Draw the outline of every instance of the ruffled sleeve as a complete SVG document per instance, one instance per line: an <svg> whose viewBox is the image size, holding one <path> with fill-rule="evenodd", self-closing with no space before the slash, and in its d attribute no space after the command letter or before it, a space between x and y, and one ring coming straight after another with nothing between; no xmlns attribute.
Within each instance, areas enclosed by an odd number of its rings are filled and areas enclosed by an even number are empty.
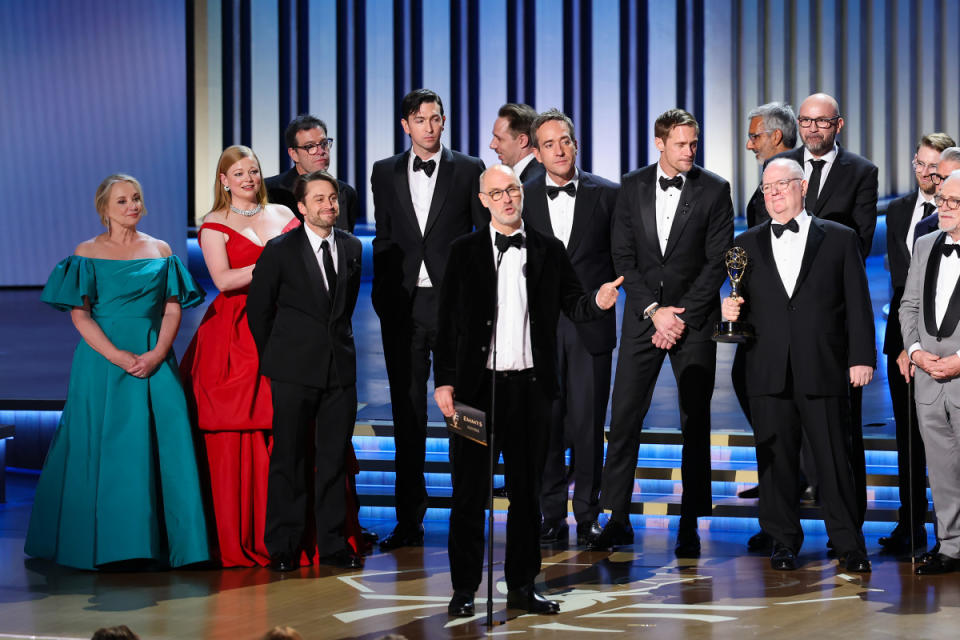
<svg viewBox="0 0 960 640"><path fill-rule="evenodd" d="M166 298L176 297L182 308L187 309L201 304L206 296L205 292L196 282L189 272L176 255L173 255L167 258Z"/></svg>
<svg viewBox="0 0 960 640"><path fill-rule="evenodd" d="M93 305L96 301L96 279L94 267L90 260L81 256L71 255L57 264L50 275L41 295L41 300L59 310L68 311L75 307L83 307L85 295Z"/></svg>

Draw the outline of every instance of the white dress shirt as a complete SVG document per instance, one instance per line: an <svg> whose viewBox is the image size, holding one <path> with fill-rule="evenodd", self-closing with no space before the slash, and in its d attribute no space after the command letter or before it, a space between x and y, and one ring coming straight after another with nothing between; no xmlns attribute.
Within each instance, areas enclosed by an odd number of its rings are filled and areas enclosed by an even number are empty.
<svg viewBox="0 0 960 640"><path fill-rule="evenodd" d="M770 230L773 254L778 273L788 296L792 296L799 276L811 220L809 215L804 209L795 219L800 230L796 233L785 229L780 238L777 238L773 231L772 225ZM772 224L779 223L771 219Z"/></svg>
<svg viewBox="0 0 960 640"><path fill-rule="evenodd" d="M551 224L555 237L563 242L564 246L568 245L570 238L573 224L576 196L572 197L562 191L554 198L547 197L547 201ZM547 173L545 178L547 187L563 187L568 183L556 184ZM579 172L575 170L575 175L571 181L579 190Z"/></svg>
<svg viewBox="0 0 960 640"><path fill-rule="evenodd" d="M535 159L533 153L529 153L517 162L512 168L518 179L527 166Z"/></svg>
<svg viewBox="0 0 960 640"><path fill-rule="evenodd" d="M808 149L804 147L804 160L803 164L805 180L809 183L813 168L811 160L824 160L825 162L821 170L821 174L818 192L815 196L814 203L827 180L827 177L838 154L838 147L835 142L833 149L826 154L816 159ZM808 192L807 197L812 196Z"/></svg>
<svg viewBox="0 0 960 640"><path fill-rule="evenodd" d="M654 187L655 195L657 233L661 254L664 254L681 195L681 190L671 187L664 191L660 186L659 181L660 177L669 178L663 171L658 161ZM687 173L683 172L679 174L685 182Z"/></svg>
<svg viewBox="0 0 960 640"><path fill-rule="evenodd" d="M338 255L334 232L332 231L324 238L318 235L308 224L304 224L303 227L306 233L312 249L324 278L325 287L327 282L322 253L322 243L325 241L329 242L330 248L335 274L338 267Z"/></svg>
<svg viewBox="0 0 960 640"><path fill-rule="evenodd" d="M942 323L948 307L950 299L960 276L960 258L954 254L946 256L932 252L928 260L940 259L940 263L937 278L935 305L935 315L936 325L938 329ZM908 356L912 359L913 353L921 348L920 342L916 342L908 348ZM948 234L945 239L945 246L956 244ZM960 357L960 349L956 354Z"/></svg>
<svg viewBox="0 0 960 640"><path fill-rule="evenodd" d="M918 196L907 231L905 242L909 255L912 256L914 241L914 231L916 226L924 217L924 204L929 203L933 204L932 197L928 200L924 193L918 189Z"/></svg>
<svg viewBox="0 0 960 640"><path fill-rule="evenodd" d="M440 168L440 160L442 152L442 148L436 154L424 160L424 162L432 160L436 163L432 175L428 176L423 170L417 171L413 169L416 154L411 150L409 154L407 171L411 197L412 202L421 233L424 233ZM425 266L425 262L421 262L417 283L417 287L433 287Z"/></svg>
<svg viewBox="0 0 960 640"><path fill-rule="evenodd" d="M498 286L498 307L496 313L496 321L495 334L492 338L487 363L487 369L494 369L494 350L496 350L496 371L526 370L533 367L529 311L527 301L527 288L526 273L527 251L525 243L521 250L511 247L504 253L499 267ZM491 224L489 228L495 266L499 255L495 240L497 232ZM524 226L521 222L521 228L509 235L524 234Z"/></svg>

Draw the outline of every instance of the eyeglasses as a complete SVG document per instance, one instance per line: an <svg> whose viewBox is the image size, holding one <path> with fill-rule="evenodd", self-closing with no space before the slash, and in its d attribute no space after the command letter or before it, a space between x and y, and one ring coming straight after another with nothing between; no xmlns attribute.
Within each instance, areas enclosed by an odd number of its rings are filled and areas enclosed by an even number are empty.
<svg viewBox="0 0 960 640"><path fill-rule="evenodd" d="M504 193L507 193L511 199L516 199L521 195L522 191L519 186L513 185L504 190L495 189L485 193L494 201L499 201L502 197Z"/></svg>
<svg viewBox="0 0 960 640"><path fill-rule="evenodd" d="M785 179L770 183L762 183L760 186L760 191L765 195L775 195L789 188L790 184L795 181L802 181L802 178L792 178L790 179Z"/></svg>
<svg viewBox="0 0 960 640"><path fill-rule="evenodd" d="M309 143L305 145L294 147L306 151L310 155L315 155L319 154L321 150L326 150L333 146L334 138L325 138L324 140L314 143Z"/></svg>
<svg viewBox="0 0 960 640"><path fill-rule="evenodd" d="M939 194L934 196L934 202L938 209L945 210L955 210L960 209L960 198L944 197Z"/></svg>
<svg viewBox="0 0 960 640"><path fill-rule="evenodd" d="M770 133L766 131L758 131L755 133L747 133L748 138L751 142L755 142L761 136Z"/></svg>
<svg viewBox="0 0 960 640"><path fill-rule="evenodd" d="M930 178L934 185L939 185L949 177L934 172L929 175L929 179Z"/></svg>
<svg viewBox="0 0 960 640"><path fill-rule="evenodd" d="M830 128L839 120L840 116L829 117L831 118L822 117L818 118L798 117L797 121L800 127L805 128L809 128L815 124L817 129L826 129Z"/></svg>
<svg viewBox="0 0 960 640"><path fill-rule="evenodd" d="M929 170L930 171L935 171L939 165L936 163L925 163L914 158L912 165L915 171L920 173L924 173Z"/></svg>

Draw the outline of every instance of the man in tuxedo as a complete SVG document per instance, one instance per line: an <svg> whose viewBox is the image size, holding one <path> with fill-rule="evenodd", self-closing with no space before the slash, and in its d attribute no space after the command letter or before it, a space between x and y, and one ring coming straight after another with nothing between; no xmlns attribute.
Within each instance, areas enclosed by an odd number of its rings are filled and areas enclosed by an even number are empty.
<svg viewBox="0 0 960 640"><path fill-rule="evenodd" d="M303 221L303 217L300 212L294 192L298 177L319 170L328 171L330 163L330 153L334 140L327 136L327 126L323 121L309 114L302 114L291 120L285 132L285 140L288 154L294 166L285 172L265 179L269 201L287 206ZM358 213L358 198L356 190L345 182L337 180L340 212L337 219L337 228L353 233Z"/></svg>
<svg viewBox="0 0 960 640"><path fill-rule="evenodd" d="M872 162L839 146L835 138L845 125L837 101L826 93L816 93L804 99L797 115L802 146L774 157L793 159L802 166L809 186L805 202L806 211L812 216L835 221L854 230L858 235L863 261L870 254L877 216L878 184L878 169ZM862 389L851 386L851 463L854 470L861 524L865 516L867 504L866 481L866 470L862 430ZM807 467L808 481L816 487L819 482L819 473ZM817 477L809 477L812 470Z"/></svg>
<svg viewBox="0 0 960 640"><path fill-rule="evenodd" d="M361 242L346 231L334 228L338 214L338 182L329 173L318 171L302 176L294 188L305 224L268 242L254 270L247 303L248 322L260 357L260 373L270 378L273 403L273 445L269 467L265 541L274 571L296 570L301 551L311 552L303 539L309 528L306 519L312 508L316 521L316 540L320 563L349 568L362 567L362 559L347 546L343 532L346 508L343 489L347 473L344 452L350 444L356 416L356 358L351 319L358 295L361 276Z"/></svg>
<svg viewBox="0 0 960 640"><path fill-rule="evenodd" d="M742 297L723 300L723 319L751 323L757 336L746 349L746 369L757 452L760 487L759 521L763 530L775 540L770 566L777 570L793 570L803 537L797 500L800 433L809 442L820 477L820 493L826 527L844 569L851 572L871 571L861 530L848 451L849 415L848 386L862 387L871 380L876 359L871 301L856 234L842 225L810 216L803 208L807 184L802 167L793 160L780 157L767 164L760 187L772 220L744 232L733 243L744 250L749 260L741 283Z"/></svg>
<svg viewBox="0 0 960 640"><path fill-rule="evenodd" d="M372 302L380 321L394 423L395 457L395 503L397 526L380 544L383 550L424 543L422 521L428 505L424 474L427 410L427 387L431 356L436 344L437 291L442 282L452 240L486 224L489 218L478 197L479 177L484 167L481 160L442 147L440 138L446 121L441 99L434 91L419 89L408 93L400 103L400 123L412 142L408 151L374 163L371 176L376 225L373 262Z"/></svg>
<svg viewBox="0 0 960 640"><path fill-rule="evenodd" d="M552 401L558 392L556 363L557 325L560 311L576 321L595 320L615 305L622 277L585 294L561 241L539 233L522 222L523 189L513 169L498 164L481 174L479 198L491 214L490 224L454 241L441 290L435 368L435 401L445 416L454 415L454 400L488 411L491 401L491 383L496 386L496 406L493 418L494 441L501 445L510 500L507 518L505 572L508 608L543 614L557 613L560 605L543 597L533 586L541 567L539 494ZM474 612L474 594L481 582L483 561L484 509L488 500L488 451L484 446L458 435L450 440L453 488L448 548L454 594L447 608L451 616L471 616Z"/></svg>
<svg viewBox="0 0 960 640"><path fill-rule="evenodd" d="M930 575L950 572L960 569L960 459L957 455L960 439L960 335L956 330L960 314L960 283L960 171L954 171L944 182L935 199L939 215L940 233L924 235L915 243L899 312L903 338L915 375L915 398L919 425L926 452L930 485L936 510L939 550L916 568L917 575Z"/></svg>
<svg viewBox="0 0 960 640"><path fill-rule="evenodd" d="M506 103L499 109L497 118L493 126L492 137L489 147L497 154L500 162L513 168L523 184L544 174L544 168L540 161L534 156L532 143L531 126L537 115L536 111L528 105L520 103Z"/></svg>
<svg viewBox="0 0 960 640"><path fill-rule="evenodd" d="M911 533L915 549L926 549L926 532L924 526L927 514L927 505L925 480L926 460L915 415L910 418L910 362L903 345L899 317L899 308L904 289L913 248L917 236L915 229L921 220L931 215L935 209L933 198L937 188L931 176L938 173L941 151L954 145L954 141L945 133L933 133L922 136L918 144L912 162L918 189L891 202L886 211L887 235L887 256L891 278L892 292L882 352L887 356L888 386L894 411L898 457L898 472L900 505L897 524L889 535L880 537L879 542L885 551L896 554L911 552Z"/></svg>
<svg viewBox="0 0 960 640"><path fill-rule="evenodd" d="M748 114L749 121L746 148L755 154L757 162L761 165L774 156L793 149L796 145L797 137L796 117L790 105L780 102L772 102L757 107ZM748 227L753 227L768 219L763 203L763 195L757 189L747 204L746 213Z"/></svg>
<svg viewBox="0 0 960 640"><path fill-rule="evenodd" d="M931 173L930 177L935 187L935 192L939 193L946 178L954 171L960 169L960 147L953 146L945 149L941 152L939 163L937 170ZM919 221L914 228L914 237L917 238L932 232L938 230L939 222L937 212L936 211Z"/></svg>
<svg viewBox="0 0 960 640"><path fill-rule="evenodd" d="M566 317L560 317L557 329L557 350L560 393L554 403L541 496L542 513L541 544L563 544L568 543L567 504L570 475L574 482L573 509L577 524L577 544L588 545L599 535L599 495L603 461L603 431L610 388L612 352L616 345L616 314L608 314L593 322L575 324ZM610 248L611 222L619 186L598 176L579 170L576 165L578 146L572 119L555 109L539 115L533 123L533 146L535 155L545 168L545 174L525 183L524 223L540 233L562 241L579 280L586 289L594 289L614 279L615 273ZM570 447L572 467L569 476L565 462L565 450Z"/></svg>
<svg viewBox="0 0 960 640"><path fill-rule="evenodd" d="M683 445L681 469L683 490L680 522L675 552L678 557L700 557L697 517L710 514L712 505L710 451L710 407L716 368L716 346L711 337L720 315L719 289L726 276L723 257L733 238L733 211L729 184L718 176L694 164L700 126L690 113L674 108L657 117L654 128L655 142L661 156L657 163L624 175L615 208L612 251L616 272L625 277L626 304L612 400L612 419L602 480L601 506L613 512L594 546L604 548L633 543L629 514L639 447L639 436L662 364L668 353L677 384Z"/></svg>

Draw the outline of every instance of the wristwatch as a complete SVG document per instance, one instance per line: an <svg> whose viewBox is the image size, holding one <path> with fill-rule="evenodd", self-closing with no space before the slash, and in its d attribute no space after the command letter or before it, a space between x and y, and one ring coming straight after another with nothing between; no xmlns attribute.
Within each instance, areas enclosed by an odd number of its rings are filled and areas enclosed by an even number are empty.
<svg viewBox="0 0 960 640"><path fill-rule="evenodd" d="M655 304L644 313L644 318L652 320L657 311L659 310L660 306L659 304Z"/></svg>

